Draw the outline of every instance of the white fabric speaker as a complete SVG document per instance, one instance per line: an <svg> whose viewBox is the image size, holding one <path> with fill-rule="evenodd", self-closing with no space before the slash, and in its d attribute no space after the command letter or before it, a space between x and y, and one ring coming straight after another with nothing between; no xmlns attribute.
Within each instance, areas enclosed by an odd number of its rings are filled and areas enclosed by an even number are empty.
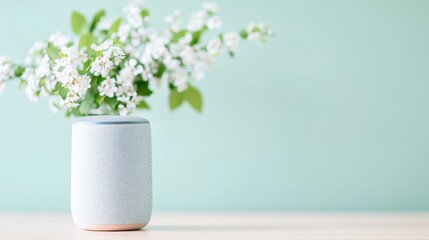
<svg viewBox="0 0 429 240"><path fill-rule="evenodd" d="M71 191L71 210L73 219L76 225L86 230L131 230L143 228L149 221L152 209L151 135L150 123L146 120L138 117L98 116L96 117L84 117L75 120L72 127Z"/></svg>

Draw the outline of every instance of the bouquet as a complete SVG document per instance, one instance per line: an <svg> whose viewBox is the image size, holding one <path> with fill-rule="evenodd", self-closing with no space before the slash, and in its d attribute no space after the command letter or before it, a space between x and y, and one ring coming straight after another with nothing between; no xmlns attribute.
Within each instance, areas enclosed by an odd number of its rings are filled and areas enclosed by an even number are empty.
<svg viewBox="0 0 429 240"><path fill-rule="evenodd" d="M143 5L141 1L134 1L125 6L122 17L115 20L107 17L104 10L97 12L90 22L79 12L73 12L71 18L71 28L76 37L72 38L59 32L50 36L47 41L39 41L34 44L23 64L17 63L4 56L0 56L0 91L4 90L4 82L18 80L30 101L37 101L40 95L50 96L49 103L53 111L66 110L66 116L81 116L107 114L112 115L128 115L137 109L149 109L146 99L164 82L169 84L169 105L172 110L187 102L197 111L202 111L202 96L195 86L195 82L204 78L204 70L211 65L216 57L223 51L234 57L240 41L245 40L261 43L273 34L271 29L263 23L251 23L239 32L220 33L211 40L203 41L204 34L221 27L221 21L218 15L218 7L214 4L204 4L203 9L191 15L189 21L183 24L180 12L176 11L165 19L169 27L161 32L153 30L149 27L151 13Z"/></svg>

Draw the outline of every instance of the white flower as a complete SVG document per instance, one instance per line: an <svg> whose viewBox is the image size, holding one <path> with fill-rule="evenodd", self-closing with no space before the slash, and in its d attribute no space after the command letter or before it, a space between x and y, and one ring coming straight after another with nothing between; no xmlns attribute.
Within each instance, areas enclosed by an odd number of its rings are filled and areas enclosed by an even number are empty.
<svg viewBox="0 0 429 240"><path fill-rule="evenodd" d="M115 65L119 65L122 60L123 59L125 58L125 54L124 53L120 48L116 46L112 46L110 49L110 50L112 54L112 56L114 60Z"/></svg>
<svg viewBox="0 0 429 240"><path fill-rule="evenodd" d="M180 16L181 16L181 12L179 10L175 10L172 15L167 16L165 20L167 23L171 24L179 20Z"/></svg>
<svg viewBox="0 0 429 240"><path fill-rule="evenodd" d="M175 43L171 43L169 46L169 50L171 55L175 57L180 55L179 54L183 51L183 50L185 46L183 44Z"/></svg>
<svg viewBox="0 0 429 240"><path fill-rule="evenodd" d="M189 46L186 46L180 54L179 56L181 57L185 65L192 65L194 63L195 57L195 52L193 48Z"/></svg>
<svg viewBox="0 0 429 240"><path fill-rule="evenodd" d="M137 65L137 60L132 58L130 59L129 60L126 64L127 65L131 66L132 67L136 67Z"/></svg>
<svg viewBox="0 0 429 240"><path fill-rule="evenodd" d="M37 67L35 71L36 76L39 78L41 78L49 75L50 74L50 70L49 57L46 55L42 56L44 57L38 59L37 62Z"/></svg>
<svg viewBox="0 0 429 240"><path fill-rule="evenodd" d="M70 42L70 38L68 36L64 35L59 32L52 34L49 38L49 42L50 42L55 46L60 49L61 49L67 46L68 42Z"/></svg>
<svg viewBox="0 0 429 240"><path fill-rule="evenodd" d="M38 100L38 93L40 90L39 86L40 78L37 77L33 68L26 68L24 72L21 77L23 79L27 82L25 90L25 92L29 100L33 102Z"/></svg>
<svg viewBox="0 0 429 240"><path fill-rule="evenodd" d="M55 89L55 88L57 81L54 75L50 75L50 76L46 78L44 86L45 86L46 90L48 93L48 94Z"/></svg>
<svg viewBox="0 0 429 240"><path fill-rule="evenodd" d="M102 81L99 87L100 96L104 96L104 95L110 98L114 97L114 96L118 89L115 84L115 79L107 77L104 81Z"/></svg>
<svg viewBox="0 0 429 240"><path fill-rule="evenodd" d="M145 81L150 81L148 80L153 79L153 75L152 73L149 65L146 65L148 66L144 66L146 67L142 69L142 74L141 72L142 78Z"/></svg>
<svg viewBox="0 0 429 240"><path fill-rule="evenodd" d="M208 53L213 56L217 56L220 52L222 47L222 43L219 38L215 38L208 43L207 48Z"/></svg>
<svg viewBox="0 0 429 240"><path fill-rule="evenodd" d="M143 101L143 97L141 96L136 96L132 98L127 104L127 108L132 110L136 109L138 104Z"/></svg>
<svg viewBox="0 0 429 240"><path fill-rule="evenodd" d="M174 32L176 32L180 30L180 22L181 12L177 10L175 11L174 11L172 15L167 16L165 20L170 26L170 29Z"/></svg>
<svg viewBox="0 0 429 240"><path fill-rule="evenodd" d="M118 105L119 113L121 116L125 116L129 115L129 111L128 110L123 104L120 104Z"/></svg>
<svg viewBox="0 0 429 240"><path fill-rule="evenodd" d="M137 93L133 85L119 85L118 90L117 88L116 94L118 101L120 101L126 103L131 98L134 96L137 96Z"/></svg>
<svg viewBox="0 0 429 240"><path fill-rule="evenodd" d="M164 57L168 54L169 54L167 47L166 49L166 45L168 42L170 40L163 36L159 36L155 34L154 34L150 36L150 42L148 42L145 48L145 51L142 57L142 62L148 61L149 60L153 58L154 59L158 59L162 57Z"/></svg>
<svg viewBox="0 0 429 240"><path fill-rule="evenodd" d="M201 20L194 20L196 21L189 22L187 26L187 29L192 32L200 30L204 25L204 22Z"/></svg>
<svg viewBox="0 0 429 240"><path fill-rule="evenodd" d="M171 80L173 84L177 89L180 93L181 92L187 89L188 86L187 85L189 77L189 75L187 71L185 69L181 68L171 73Z"/></svg>
<svg viewBox="0 0 429 240"><path fill-rule="evenodd" d="M204 10L210 13L214 14L218 12L218 8L217 4L213 3L205 3L203 6Z"/></svg>
<svg viewBox="0 0 429 240"><path fill-rule="evenodd" d="M96 51L104 51L108 50L111 45L112 47L113 41L111 40L107 40L102 43L103 44L98 45L94 44L91 45L91 48Z"/></svg>
<svg viewBox="0 0 429 240"><path fill-rule="evenodd" d="M188 32L185 36L180 39L178 43L182 45L189 45L192 41L193 37L191 33Z"/></svg>
<svg viewBox="0 0 429 240"><path fill-rule="evenodd" d="M240 40L240 38L239 34L235 32L231 32L224 35L224 38L223 36L225 46L227 47L230 52L236 52L238 47L238 44Z"/></svg>
<svg viewBox="0 0 429 240"><path fill-rule="evenodd" d="M193 79L200 80L204 78L204 72L203 68L199 67L195 67L195 69L194 67L191 73L191 76Z"/></svg>
<svg viewBox="0 0 429 240"><path fill-rule="evenodd" d="M101 75L102 77L106 78L115 65L119 65L121 61L125 58L125 54L119 47L112 45L113 43L110 39L97 46L94 44L90 47L96 51L101 51L102 55L97 57L91 64L90 72L97 76Z"/></svg>
<svg viewBox="0 0 429 240"><path fill-rule="evenodd" d="M206 23L206 13L202 11L200 11L195 14L192 15L188 24L187 25L187 29L192 32L194 32L200 30Z"/></svg>
<svg viewBox="0 0 429 240"><path fill-rule="evenodd" d="M219 17L218 16L214 16L212 17L207 21L207 25L208 29L213 29L222 27L221 26L221 21Z"/></svg>
<svg viewBox="0 0 429 240"><path fill-rule="evenodd" d="M0 56L0 94L4 89L4 81L9 79L13 77L14 76L14 72L8 58L4 56Z"/></svg>
<svg viewBox="0 0 429 240"><path fill-rule="evenodd" d="M10 61L8 57L4 56L0 56L0 65L3 65L9 63L9 61Z"/></svg>
<svg viewBox="0 0 429 240"><path fill-rule="evenodd" d="M140 33L135 31L132 31L130 34L131 40L130 42L133 47L138 47L141 43L141 41L142 37Z"/></svg>
<svg viewBox="0 0 429 240"><path fill-rule="evenodd" d="M93 63L92 62L90 72L94 74L95 76L99 76L100 75L105 78L106 77L110 74L109 73L113 67L113 63L114 62L110 61L110 58L104 57L97 57Z"/></svg>
<svg viewBox="0 0 429 240"><path fill-rule="evenodd" d="M117 82L121 85L127 87L132 86L134 83L136 76L140 74L145 74L145 70L143 69L142 65L138 64L136 59L130 59L127 63L126 61L124 68L120 70L119 74L117 76ZM148 79L143 78L148 76L142 76L144 81Z"/></svg>
<svg viewBox="0 0 429 240"><path fill-rule="evenodd" d="M117 98L121 103L118 107L119 107L119 111L121 115L127 115L132 111L137 108L137 106L142 100L143 102L143 98L142 96L138 96L133 87L129 87L128 89L125 89L121 87L118 88L118 93L116 94L120 93L122 95Z"/></svg>
<svg viewBox="0 0 429 240"><path fill-rule="evenodd" d="M248 24L248 25L246 28L247 36L248 34L247 38L249 41L253 41L261 43L264 42L267 36L271 36L273 33L271 29L266 25L263 23L259 23L257 24L252 22Z"/></svg>
<svg viewBox="0 0 429 240"><path fill-rule="evenodd" d="M47 48L47 43L48 42L38 41L34 43L32 47L29 51L29 55L34 55L34 54L39 52Z"/></svg>
<svg viewBox="0 0 429 240"><path fill-rule="evenodd" d="M130 25L125 23L126 24L121 24L121 25L118 30L117 35L119 37L120 41L124 43L125 42L126 42L128 38L131 31L131 27Z"/></svg>
<svg viewBox="0 0 429 240"><path fill-rule="evenodd" d="M53 72L57 80L61 85L69 90L67 97L64 101L65 105L70 108L76 108L78 105L77 101L81 98L85 96L87 91L90 87L91 78L83 73L83 75L79 74L78 70L82 68L83 64L88 60L87 55L83 51L79 51L76 47L70 47L66 48L63 48L61 52L63 56L62 58L56 59L53 69ZM53 82L48 83L52 88Z"/></svg>
<svg viewBox="0 0 429 240"><path fill-rule="evenodd" d="M249 32L247 39L250 41L254 41L258 42L261 41L261 37L262 37L260 33L261 32L251 32L250 34Z"/></svg>
<svg viewBox="0 0 429 240"><path fill-rule="evenodd" d="M171 58L166 59L163 61L167 69L171 70L175 70L179 68L180 66L180 61L176 59L169 57Z"/></svg>
<svg viewBox="0 0 429 240"><path fill-rule="evenodd" d="M253 32L254 30L255 32L256 27L256 23L252 22L251 22L247 25L246 30L246 32L249 33Z"/></svg>
<svg viewBox="0 0 429 240"><path fill-rule="evenodd" d="M134 71L133 67L129 66L128 66L124 68L118 73L117 79L118 83L124 85L128 86L133 84L135 77Z"/></svg>
<svg viewBox="0 0 429 240"><path fill-rule="evenodd" d="M56 72L55 70L55 75L58 81L61 82L63 87L69 88L71 87L74 80L75 79L78 77L78 73L76 69L72 66L67 66L65 67L61 67L63 68L62 71L57 70Z"/></svg>
<svg viewBox="0 0 429 240"><path fill-rule="evenodd" d="M91 86L90 84L91 80L87 75L79 75L75 78L73 86L70 89L74 92L80 97L83 97Z"/></svg>
<svg viewBox="0 0 429 240"><path fill-rule="evenodd" d="M109 30L113 22L111 21L113 20L111 20L106 17L102 17L98 23L96 27L98 29L103 31L104 30Z"/></svg>
<svg viewBox="0 0 429 240"><path fill-rule="evenodd" d="M213 57L206 52L204 51L200 51L197 53L198 63L204 67L208 67L212 65L214 60Z"/></svg>
<svg viewBox="0 0 429 240"><path fill-rule="evenodd" d="M54 96L50 98L48 104L49 102L49 106L53 112L57 112L63 108L65 103L61 98L62 97L56 96Z"/></svg>
<svg viewBox="0 0 429 240"><path fill-rule="evenodd" d="M71 67L75 68L80 67L83 63L87 61L87 56L84 51L80 51L74 46L70 47L64 48L60 51L64 56L64 57L57 59L56 58L54 69L58 70L61 67Z"/></svg>
<svg viewBox="0 0 429 240"><path fill-rule="evenodd" d="M124 7L123 11L125 15L126 22L132 26L134 28L138 28L142 26L144 21L146 22L150 19L148 18L143 19L141 15L142 8L143 2L142 0L135 0Z"/></svg>
<svg viewBox="0 0 429 240"><path fill-rule="evenodd" d="M71 91L69 91L67 95L67 97L64 101L64 102L68 107L69 108L75 108L79 106L80 105L76 102L80 99L79 98L75 92Z"/></svg>

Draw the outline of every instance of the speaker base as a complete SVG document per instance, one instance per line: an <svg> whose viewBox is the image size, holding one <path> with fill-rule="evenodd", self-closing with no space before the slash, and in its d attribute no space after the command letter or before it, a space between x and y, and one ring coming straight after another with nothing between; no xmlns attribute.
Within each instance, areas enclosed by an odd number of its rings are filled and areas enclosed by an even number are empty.
<svg viewBox="0 0 429 240"><path fill-rule="evenodd" d="M127 224L107 225L84 225L76 224L79 228L90 231L127 231L138 230L146 226L148 224Z"/></svg>

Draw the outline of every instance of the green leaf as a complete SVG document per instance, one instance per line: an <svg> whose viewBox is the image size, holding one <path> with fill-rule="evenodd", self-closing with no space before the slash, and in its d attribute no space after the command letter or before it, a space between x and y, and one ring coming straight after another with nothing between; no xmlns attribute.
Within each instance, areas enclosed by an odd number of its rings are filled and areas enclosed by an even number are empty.
<svg viewBox="0 0 429 240"><path fill-rule="evenodd" d="M62 86L63 85L58 85L59 87L58 92L62 99L65 100L67 97L68 93L68 89Z"/></svg>
<svg viewBox="0 0 429 240"><path fill-rule="evenodd" d="M45 76L44 78L41 78L39 82L39 87L43 87L45 84L46 80Z"/></svg>
<svg viewBox="0 0 429 240"><path fill-rule="evenodd" d="M106 97L104 101L106 103L107 103L112 110L115 110L118 103L118 102L116 98L112 98Z"/></svg>
<svg viewBox="0 0 429 240"><path fill-rule="evenodd" d="M93 77L92 78L90 84L91 84L91 88L93 89L97 89L99 85L104 79L103 80L102 76L95 76Z"/></svg>
<svg viewBox="0 0 429 240"><path fill-rule="evenodd" d="M171 83L169 83L168 86L171 91L176 89L176 87Z"/></svg>
<svg viewBox="0 0 429 240"><path fill-rule="evenodd" d="M89 59L85 62L84 62L82 71L83 73L82 72L83 76L89 69L92 62L91 63L91 59ZM89 53L87 52L92 52L87 50L86 52Z"/></svg>
<svg viewBox="0 0 429 240"><path fill-rule="evenodd" d="M196 31L198 32L193 32L192 35L192 39L190 45L193 46L199 43L202 33L201 31Z"/></svg>
<svg viewBox="0 0 429 240"><path fill-rule="evenodd" d="M25 70L25 68L21 66L19 66L15 69L14 73L15 77L19 77L18 78L22 76L22 75Z"/></svg>
<svg viewBox="0 0 429 240"><path fill-rule="evenodd" d="M87 21L83 15L75 11L72 12L71 21L71 25L72 29L75 34L79 35L83 34L87 32Z"/></svg>
<svg viewBox="0 0 429 240"><path fill-rule="evenodd" d="M109 35L110 35L117 32L118 31L120 26L121 26L122 20L123 19L119 18L117 20L113 22L109 30Z"/></svg>
<svg viewBox="0 0 429 240"><path fill-rule="evenodd" d="M105 16L106 14L105 10L104 9L99 11L94 15L92 22L91 22L89 31L92 33L95 29L97 25L101 19L101 18Z"/></svg>
<svg viewBox="0 0 429 240"><path fill-rule="evenodd" d="M59 82L57 82L54 88L51 92L50 94L55 95L59 95L59 89L61 85L61 83Z"/></svg>
<svg viewBox="0 0 429 240"><path fill-rule="evenodd" d="M106 97L105 96L101 96L97 94L97 96L95 98L95 102L99 105L101 105Z"/></svg>
<svg viewBox="0 0 429 240"><path fill-rule="evenodd" d="M147 81L138 81L137 84L137 94L140 96L149 96L153 93L149 88L149 82Z"/></svg>
<svg viewBox="0 0 429 240"><path fill-rule="evenodd" d="M181 30L181 31L174 33L171 38L171 43L176 43L187 34L188 31L186 30Z"/></svg>
<svg viewBox="0 0 429 240"><path fill-rule="evenodd" d="M77 108L73 108L72 110L72 114L75 116L82 116L80 113L79 109Z"/></svg>
<svg viewBox="0 0 429 240"><path fill-rule="evenodd" d="M51 61L53 61L59 57L59 53L60 53L59 49L50 43L49 43L47 48L46 50L47 54L49 57Z"/></svg>
<svg viewBox="0 0 429 240"><path fill-rule="evenodd" d="M243 39L247 39L248 35L247 31L245 30L241 30L240 33L241 38Z"/></svg>
<svg viewBox="0 0 429 240"><path fill-rule="evenodd" d="M21 89L27 85L27 81L26 81L22 79L21 80L20 78L19 89Z"/></svg>
<svg viewBox="0 0 429 240"><path fill-rule="evenodd" d="M91 45L96 42L96 40L92 33L87 33L89 34L85 34L81 36L79 43L79 48L81 48L85 47L90 48Z"/></svg>
<svg viewBox="0 0 429 240"><path fill-rule="evenodd" d="M207 30L207 28L205 25L203 28L198 31L192 33L192 39L190 45L193 46L199 43L203 33Z"/></svg>
<svg viewBox="0 0 429 240"><path fill-rule="evenodd" d="M94 96L91 94L87 94L86 98L82 101L79 107L79 112L83 115L87 115L91 109L94 100Z"/></svg>
<svg viewBox="0 0 429 240"><path fill-rule="evenodd" d="M162 63L160 63L158 67L157 71L154 75L154 77L159 78L161 78L163 74L166 69L166 66Z"/></svg>
<svg viewBox="0 0 429 240"><path fill-rule="evenodd" d="M69 118L70 118L72 113L70 109L67 109L66 113L65 114L66 117Z"/></svg>
<svg viewBox="0 0 429 240"><path fill-rule="evenodd" d="M202 110L202 96L200 92L195 88L191 86L189 86L187 90L184 92L185 98L190 104L193 108L199 112L203 111Z"/></svg>
<svg viewBox="0 0 429 240"><path fill-rule="evenodd" d="M173 110L177 108L183 103L185 98L184 94L179 92L175 89L174 89L170 91L169 100L170 110Z"/></svg>
<svg viewBox="0 0 429 240"><path fill-rule="evenodd" d="M145 9L141 10L140 14L143 19L146 17L150 15L150 13L148 9Z"/></svg>
<svg viewBox="0 0 429 240"><path fill-rule="evenodd" d="M142 100L137 106L138 109L150 109L149 105L144 101Z"/></svg>

